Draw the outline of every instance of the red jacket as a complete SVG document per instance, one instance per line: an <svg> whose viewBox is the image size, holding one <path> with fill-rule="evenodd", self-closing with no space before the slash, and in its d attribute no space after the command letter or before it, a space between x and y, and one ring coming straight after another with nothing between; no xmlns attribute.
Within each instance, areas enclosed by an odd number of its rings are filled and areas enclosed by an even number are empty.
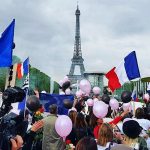
<svg viewBox="0 0 150 150"><path fill-rule="evenodd" d="M97 125L94 129L93 132L95 139L98 139L98 136L99 130L102 124ZM108 123L111 124L116 125L117 123L121 121L122 117L123 116L119 116L115 118L114 119L114 120Z"/></svg>

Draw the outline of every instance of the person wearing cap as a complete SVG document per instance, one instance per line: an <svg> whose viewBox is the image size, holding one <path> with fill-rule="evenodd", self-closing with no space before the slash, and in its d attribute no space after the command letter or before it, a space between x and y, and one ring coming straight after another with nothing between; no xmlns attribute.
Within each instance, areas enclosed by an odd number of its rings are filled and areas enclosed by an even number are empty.
<svg viewBox="0 0 150 150"><path fill-rule="evenodd" d="M123 144L135 150L148 150L147 145L147 144L144 138L140 137L139 136L142 130L142 128L137 121L133 120L129 120L123 123L123 127L124 139L122 136L122 144Z"/></svg>
<svg viewBox="0 0 150 150"><path fill-rule="evenodd" d="M134 121L135 119L146 132L148 129L150 129L150 121L147 119L145 119L145 114L143 108L137 108L135 114L135 116Z"/></svg>

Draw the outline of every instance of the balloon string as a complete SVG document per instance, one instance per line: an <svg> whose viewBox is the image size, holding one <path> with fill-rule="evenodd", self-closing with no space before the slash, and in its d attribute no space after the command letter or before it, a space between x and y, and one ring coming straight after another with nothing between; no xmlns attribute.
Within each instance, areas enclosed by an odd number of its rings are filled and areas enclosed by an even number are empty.
<svg viewBox="0 0 150 150"><path fill-rule="evenodd" d="M65 142L66 137L63 137L63 141Z"/></svg>

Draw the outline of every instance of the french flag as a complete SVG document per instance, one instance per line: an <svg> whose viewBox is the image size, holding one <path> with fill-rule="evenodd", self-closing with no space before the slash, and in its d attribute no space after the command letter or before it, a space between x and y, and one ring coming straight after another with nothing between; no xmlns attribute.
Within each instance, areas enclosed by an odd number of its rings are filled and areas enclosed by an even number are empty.
<svg viewBox="0 0 150 150"><path fill-rule="evenodd" d="M135 86L134 89L133 89L131 97L132 97L132 100L138 102L137 91Z"/></svg>
<svg viewBox="0 0 150 150"><path fill-rule="evenodd" d="M140 74L135 51L132 51L131 53L127 55L124 59L118 66L119 67L115 67L112 69L105 75L108 80L108 86L112 91L113 92L117 89L121 87L124 83L133 79L140 78Z"/></svg>
<svg viewBox="0 0 150 150"><path fill-rule="evenodd" d="M19 115L20 111L25 110L26 106L26 97L21 101L23 102L19 102L13 103L10 105L14 108L9 112L12 112L18 115ZM26 92L26 94L27 94L27 93Z"/></svg>
<svg viewBox="0 0 150 150"><path fill-rule="evenodd" d="M23 63L19 63L17 67L17 76L20 80L23 76L23 75L27 75L29 72L29 58L27 58Z"/></svg>

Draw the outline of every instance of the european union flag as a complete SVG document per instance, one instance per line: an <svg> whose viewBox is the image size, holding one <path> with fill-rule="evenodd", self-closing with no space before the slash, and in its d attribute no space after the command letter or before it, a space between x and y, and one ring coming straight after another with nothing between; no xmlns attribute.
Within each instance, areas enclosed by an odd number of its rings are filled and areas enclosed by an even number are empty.
<svg viewBox="0 0 150 150"><path fill-rule="evenodd" d="M0 39L0 67L10 67L12 64L12 49L13 45L14 31L15 23L15 19L13 19L13 21L11 23L2 34L1 38Z"/></svg>
<svg viewBox="0 0 150 150"><path fill-rule="evenodd" d="M74 96L72 95L66 95L50 94L40 93L40 101L42 105L43 105L46 112L49 112L49 106L53 104L57 104L58 108L58 114L61 115L67 115L68 113L68 109L65 108L63 104L63 101L66 99L70 99L68 100L72 101L74 100Z"/></svg>

